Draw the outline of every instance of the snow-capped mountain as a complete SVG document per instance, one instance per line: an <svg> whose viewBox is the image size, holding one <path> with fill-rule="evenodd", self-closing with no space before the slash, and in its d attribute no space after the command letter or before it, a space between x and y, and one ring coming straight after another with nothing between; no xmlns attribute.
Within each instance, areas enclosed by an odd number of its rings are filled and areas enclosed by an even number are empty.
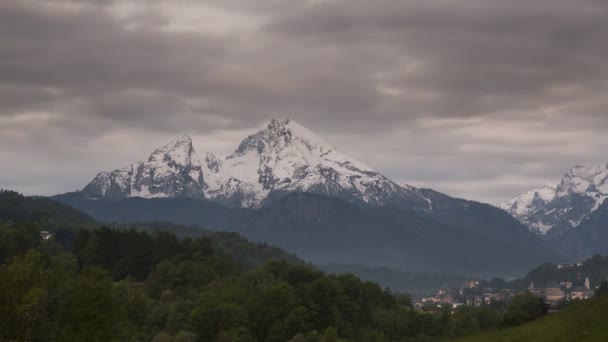
<svg viewBox="0 0 608 342"><path fill-rule="evenodd" d="M145 162L137 162L117 170L99 173L92 182L83 189L82 193L90 197L118 198L123 197L142 197L147 198L170 197L204 197L204 179L202 165L192 145L191 137L182 136L153 152Z"/></svg>
<svg viewBox="0 0 608 342"><path fill-rule="evenodd" d="M225 158L220 158L210 153L206 154L204 161L198 160L189 137L182 137L153 153L146 163L137 163L115 171L99 174L82 192L92 197L204 197L229 206L258 207L294 192L307 192L333 196L353 201L360 201L376 205L401 207L416 210L429 209L428 203L414 188L398 185L368 166L341 153L314 133L290 119L280 120L273 119L265 128L245 138L234 152Z"/></svg>
<svg viewBox="0 0 608 342"><path fill-rule="evenodd" d="M571 229L576 227L589 217L593 212L597 210L608 196L608 164L583 164L574 167L568 171L555 189L548 187L542 189L529 191L499 206L517 218L534 232L540 235L546 235L550 237L561 235Z"/></svg>
<svg viewBox="0 0 608 342"><path fill-rule="evenodd" d="M426 202L414 192L400 186L375 171L370 167L341 153L314 133L290 119L283 120L271 120L267 127L244 139L234 153L225 158L221 167L222 174L229 177L238 189L244 191L240 195L258 205L271 201L293 192L305 192L322 194L352 200L358 200L377 205L424 207ZM232 196L235 192L220 191L215 196L219 198ZM210 189L211 194L216 189Z"/></svg>
<svg viewBox="0 0 608 342"><path fill-rule="evenodd" d="M548 228L543 226L538 226L528 220L531 216L546 205L550 201L555 197L556 191L556 186L550 185L545 185L544 187L528 191L498 206L506 211L529 227L538 234L545 234Z"/></svg>

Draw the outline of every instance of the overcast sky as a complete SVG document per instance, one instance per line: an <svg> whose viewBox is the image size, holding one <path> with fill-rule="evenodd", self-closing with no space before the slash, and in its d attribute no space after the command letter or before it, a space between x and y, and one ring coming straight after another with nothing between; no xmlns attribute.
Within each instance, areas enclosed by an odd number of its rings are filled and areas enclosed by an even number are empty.
<svg viewBox="0 0 608 342"><path fill-rule="evenodd" d="M475 200L497 203L525 190L558 180L573 164L608 162L608 0L337 0L174 0L170 1L38 0L1 0L0 11L0 186L31 194L47 195L80 189L100 171L113 169L147 158L148 154L175 136L190 133L199 153L229 154L243 138L274 117L290 117L319 134L335 147L394 179Z"/></svg>

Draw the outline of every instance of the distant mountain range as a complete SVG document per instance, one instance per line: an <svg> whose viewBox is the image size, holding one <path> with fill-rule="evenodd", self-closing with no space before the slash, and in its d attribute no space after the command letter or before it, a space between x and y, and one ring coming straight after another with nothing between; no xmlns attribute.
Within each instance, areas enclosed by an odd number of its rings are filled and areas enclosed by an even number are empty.
<svg viewBox="0 0 608 342"><path fill-rule="evenodd" d="M590 217L592 213L599 209L608 195L608 164L595 165L591 164L576 165L565 174L559 185L555 186L546 186L542 188L529 191L499 206L513 215L530 228L534 232L540 235L546 235L550 237L561 235L570 230L577 227Z"/></svg>
<svg viewBox="0 0 608 342"><path fill-rule="evenodd" d="M566 173L560 183L556 186L548 185L542 188L529 191L499 206L511 214L528 227L531 231L547 240L558 251L563 255L572 259L580 259L588 257L595 253L608 253L608 207L605 202L608 197L608 164L586 164L575 166Z"/></svg>
<svg viewBox="0 0 608 342"><path fill-rule="evenodd" d="M236 231L254 240L274 243L316 263L331 264L358 264L372 266L387 266L410 271L426 271L459 274L515 276L540 263L557 259L546 243L506 212L491 205L454 198L430 189L418 189L406 184L398 184L362 163L341 153L309 130L290 119L270 121L266 127L244 139L232 154L222 159L208 152L203 159L199 157L188 136L182 136L153 152L145 162L137 162L124 168L98 174L82 191L53 197L106 222L130 222L162 220L185 224L194 224L210 229Z"/></svg>

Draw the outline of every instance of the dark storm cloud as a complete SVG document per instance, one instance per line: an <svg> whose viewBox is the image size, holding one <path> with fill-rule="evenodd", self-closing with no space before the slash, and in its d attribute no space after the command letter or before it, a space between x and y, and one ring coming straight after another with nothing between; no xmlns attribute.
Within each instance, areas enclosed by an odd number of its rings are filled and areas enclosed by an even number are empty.
<svg viewBox="0 0 608 342"><path fill-rule="evenodd" d="M377 68L387 70L386 83L405 92L413 88L434 95L430 104L426 102L417 111L424 115L461 116L488 115L507 107L528 110L570 99L551 96L545 93L553 87L568 85L606 89L608 70L605 61L608 56L608 45L603 43L608 31L608 4L599 2L543 1L462 1L457 3L450 1L370 1L355 0L323 2L304 11L289 14L270 25L273 31L310 46L333 45L354 53L359 49L378 50L377 55L389 57L380 64L360 65L361 71L370 72ZM400 58L417 60L420 66L401 72L400 68L404 63Z"/></svg>
<svg viewBox="0 0 608 342"><path fill-rule="evenodd" d="M501 200L545 179L555 181L572 163L605 161L608 91L608 2L597 0L570 1L564 0L424 0L324 0L291 2L275 0L139 1L7 0L0 2L0 139L3 160L20 161L24 153L39 157L37 162L76 165L69 178L49 166L48 177L63 179L56 188L48 188L34 178L5 172L0 181L25 191L47 193L80 186L95 172L141 158L168 136L189 133L199 137L204 149L228 153L226 136L238 143L238 134L247 132L271 117L288 115L322 134L333 144L392 177L487 201ZM96 161L84 169L80 166L94 149Z"/></svg>

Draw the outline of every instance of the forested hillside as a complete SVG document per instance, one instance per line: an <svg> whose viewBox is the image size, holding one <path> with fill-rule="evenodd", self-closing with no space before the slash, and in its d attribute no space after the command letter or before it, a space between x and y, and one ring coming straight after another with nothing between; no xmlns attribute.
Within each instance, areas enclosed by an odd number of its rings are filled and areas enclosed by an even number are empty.
<svg viewBox="0 0 608 342"><path fill-rule="evenodd" d="M284 341L306 337L312 341L333 341L338 338L407 340L424 333L440 336L446 321L429 317L425 328L420 325L422 317L413 311L407 298L401 299L371 282L364 282L351 275L329 276L291 256L285 261L269 261L289 254L263 244L252 244L234 234L205 233L202 237L181 239L160 229L164 224L137 225L138 230L82 227L72 230L73 238L71 248L41 238L37 212L33 209L29 221L21 223L5 223L0 226L0 244L4 247L0 270L0 339L20 341L40 340L61 341L164 341L174 339L180 341ZM21 203L28 203L27 198L17 197Z"/></svg>
<svg viewBox="0 0 608 342"><path fill-rule="evenodd" d="M50 199L41 197L27 197L13 191L7 190L0 190L0 223L7 222L21 223L35 221L44 229L54 230L79 226L80 227L92 225L96 223L94 219L80 211Z"/></svg>
<svg viewBox="0 0 608 342"><path fill-rule="evenodd" d="M328 275L280 249L262 243L254 244L233 233L216 233L160 222L102 227L67 207L57 206L47 215L42 215L37 205L27 212L21 205L28 207L32 200L6 191L0 201L11 201L17 213L26 211L28 215L18 222L12 220L16 215L3 216L0 226L0 315L0 340L17 341L226 341L252 342L256 341L327 342L344 341L377 342L400 341L441 341L517 325L542 317L548 310L543 301L528 294L516 296L507 307L495 306L445 308L429 313L414 311L409 295L396 294L369 281L363 281L351 274ZM41 238L41 224L65 220L66 229L60 230L72 239ZM169 233L173 228L182 238Z"/></svg>

